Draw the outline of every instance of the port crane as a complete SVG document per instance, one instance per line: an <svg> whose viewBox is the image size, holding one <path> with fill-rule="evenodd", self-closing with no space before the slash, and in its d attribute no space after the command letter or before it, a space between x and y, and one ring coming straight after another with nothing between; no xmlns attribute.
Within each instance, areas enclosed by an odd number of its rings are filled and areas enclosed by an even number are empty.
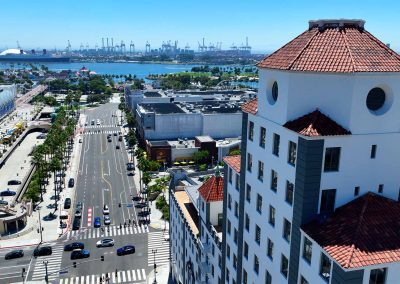
<svg viewBox="0 0 400 284"><path fill-rule="evenodd" d="M66 51L68 54L71 50L71 45L69 39L68 42L66 49Z"/></svg>
<svg viewBox="0 0 400 284"><path fill-rule="evenodd" d="M129 48L130 52L130 53L134 53L135 51L135 46L132 40L129 47L130 49Z"/></svg>

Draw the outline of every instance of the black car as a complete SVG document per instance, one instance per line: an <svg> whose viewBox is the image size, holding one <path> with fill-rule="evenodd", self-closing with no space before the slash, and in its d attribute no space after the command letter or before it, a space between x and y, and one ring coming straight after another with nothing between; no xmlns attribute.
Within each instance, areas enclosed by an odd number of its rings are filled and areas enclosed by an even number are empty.
<svg viewBox="0 0 400 284"><path fill-rule="evenodd" d="M74 178L70 178L68 183L68 187L70 188L74 187Z"/></svg>
<svg viewBox="0 0 400 284"><path fill-rule="evenodd" d="M110 139L108 139L108 142L112 142L112 140Z"/></svg>
<svg viewBox="0 0 400 284"><path fill-rule="evenodd" d="M18 258L20 258L24 256L24 254L23 250L14 250L10 252L5 255L5 260L13 259Z"/></svg>
<svg viewBox="0 0 400 284"><path fill-rule="evenodd" d="M21 181L17 180L10 180L9 182L8 180L8 185L20 185L21 183Z"/></svg>
<svg viewBox="0 0 400 284"><path fill-rule="evenodd" d="M120 146L118 145L116 145L116 149L120 149Z"/></svg>
<svg viewBox="0 0 400 284"><path fill-rule="evenodd" d="M115 136L119 135L115 132L115 133L112 134Z"/></svg>
<svg viewBox="0 0 400 284"><path fill-rule="evenodd" d="M117 250L117 255L121 256L122 255L132 254L135 253L135 246L131 245L126 245L128 246L124 246L118 249Z"/></svg>
<svg viewBox="0 0 400 284"><path fill-rule="evenodd" d="M132 163L128 163L127 166L127 170L129 171L134 170L134 164Z"/></svg>
<svg viewBox="0 0 400 284"><path fill-rule="evenodd" d="M66 198L64 202L64 209L69 209L71 206L71 199L70 198Z"/></svg>
<svg viewBox="0 0 400 284"><path fill-rule="evenodd" d="M83 250L75 250L71 253L71 257L72 261L74 259L79 259L86 258L90 257L90 251L82 249Z"/></svg>
<svg viewBox="0 0 400 284"><path fill-rule="evenodd" d="M16 194L16 192L14 191L12 191L8 189L7 190L0 192L0 196L15 196Z"/></svg>
<svg viewBox="0 0 400 284"><path fill-rule="evenodd" d="M49 246L42 246L44 247L37 248L34 250L33 255L34 257L43 256L51 255L52 253L52 248Z"/></svg>
<svg viewBox="0 0 400 284"><path fill-rule="evenodd" d="M83 207L83 203L80 201L78 202L77 203L76 207L77 211L78 209L82 211Z"/></svg>
<svg viewBox="0 0 400 284"><path fill-rule="evenodd" d="M79 230L80 228L80 218L74 218L72 229L75 230Z"/></svg>
<svg viewBox="0 0 400 284"><path fill-rule="evenodd" d="M118 141L122 142L120 141L122 141L122 136L119 136Z"/></svg>
<svg viewBox="0 0 400 284"><path fill-rule="evenodd" d="M64 246L64 251L71 251L75 249L84 249L84 243L78 242L74 242L69 244L68 244Z"/></svg>

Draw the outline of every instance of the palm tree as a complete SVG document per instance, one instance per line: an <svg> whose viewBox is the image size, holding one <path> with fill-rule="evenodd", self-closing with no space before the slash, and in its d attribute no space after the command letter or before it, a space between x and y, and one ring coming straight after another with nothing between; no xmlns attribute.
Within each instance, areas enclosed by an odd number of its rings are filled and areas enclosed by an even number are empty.
<svg viewBox="0 0 400 284"><path fill-rule="evenodd" d="M58 200L57 193L57 179L56 172L60 170L61 168L61 164L60 159L56 156L54 156L51 161L49 165L49 170L53 172L54 180L54 187L55 205L55 212L57 209L57 198Z"/></svg>
<svg viewBox="0 0 400 284"><path fill-rule="evenodd" d="M43 202L43 197L42 182L44 166L45 162L44 157L44 147L40 147L43 145L40 145L36 147L33 153L32 162L36 167L39 179L39 188L41 197L40 198L41 202Z"/></svg>

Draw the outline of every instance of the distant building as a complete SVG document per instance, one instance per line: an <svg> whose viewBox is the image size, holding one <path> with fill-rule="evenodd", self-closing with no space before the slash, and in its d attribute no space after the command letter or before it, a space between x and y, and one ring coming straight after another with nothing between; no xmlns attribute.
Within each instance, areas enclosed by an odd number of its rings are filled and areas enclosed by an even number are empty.
<svg viewBox="0 0 400 284"><path fill-rule="evenodd" d="M0 85L0 120L2 119L10 113L15 109L15 99L16 101L17 90L16 85Z"/></svg>
<svg viewBox="0 0 400 284"><path fill-rule="evenodd" d="M201 101L203 102L183 103L157 103L139 104L136 111L137 125L137 130L140 141L144 146L146 140L165 140L190 139L196 136L210 136L216 139L222 139L228 137L239 137L241 134L241 126L242 114L239 102L229 101Z"/></svg>

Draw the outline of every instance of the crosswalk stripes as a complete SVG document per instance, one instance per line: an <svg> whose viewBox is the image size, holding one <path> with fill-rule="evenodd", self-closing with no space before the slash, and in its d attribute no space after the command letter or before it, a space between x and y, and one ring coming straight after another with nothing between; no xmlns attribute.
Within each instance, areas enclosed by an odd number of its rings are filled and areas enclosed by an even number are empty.
<svg viewBox="0 0 400 284"><path fill-rule="evenodd" d="M118 130L106 130L94 131L90 131L89 133L89 130L83 133L83 135L91 135L106 134L113 134L117 132L118 134Z"/></svg>
<svg viewBox="0 0 400 284"><path fill-rule="evenodd" d="M101 230L101 228L89 228L73 231L69 231L67 234L67 239L81 240L99 238L106 237L121 236L125 235L142 234L149 233L149 228L146 226L138 226L136 227L132 226L119 228L119 226L114 225L112 226L103 227L104 231Z"/></svg>
<svg viewBox="0 0 400 284"><path fill-rule="evenodd" d="M90 125L92 126L87 126L83 127L86 129L105 128L110 128L114 127L116 128L118 127L119 129L119 126L115 125Z"/></svg>
<svg viewBox="0 0 400 284"><path fill-rule="evenodd" d="M169 263L170 256L169 249L169 241L165 241L164 239L164 235L169 233L167 232L169 231L160 231L156 232L153 232L148 234L148 265L150 266L154 265L153 250L158 250L155 254L156 261L157 265L165 264Z"/></svg>
<svg viewBox="0 0 400 284"><path fill-rule="evenodd" d="M44 280L46 274L46 270L45 261L47 261L47 269L49 277L48 276L49 280L53 280L58 278L59 277L59 273L58 272L60 269L61 264L62 260L63 249L63 245L57 245L52 248L52 255L40 257L37 257L33 271L32 279L33 281Z"/></svg>
<svg viewBox="0 0 400 284"><path fill-rule="evenodd" d="M100 275L100 274L81 276L66 278L62 278L59 280L59 284L96 284L105 283L99 280L104 277L105 280L107 276L110 278L110 283L145 283L147 278L146 274L145 269L134 269L132 270L117 271L117 275L115 275L115 272L104 273Z"/></svg>

